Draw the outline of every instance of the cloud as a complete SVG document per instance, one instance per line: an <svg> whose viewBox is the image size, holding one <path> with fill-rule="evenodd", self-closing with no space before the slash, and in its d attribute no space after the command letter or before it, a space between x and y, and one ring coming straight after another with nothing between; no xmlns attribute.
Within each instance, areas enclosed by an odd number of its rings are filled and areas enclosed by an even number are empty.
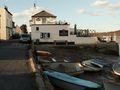
<svg viewBox="0 0 120 90"><path fill-rule="evenodd" d="M44 10L40 7L36 7L36 9L32 8L24 10L20 12L13 13L13 18L16 18L14 19L19 18L26 18L30 17L34 14L41 11L42 10Z"/></svg>
<svg viewBox="0 0 120 90"><path fill-rule="evenodd" d="M105 7L109 5L109 2L106 0L96 0L95 2L91 4L91 6L96 7Z"/></svg>
<svg viewBox="0 0 120 90"><path fill-rule="evenodd" d="M112 10L120 10L120 2L116 2L118 3L110 4L109 4L108 8Z"/></svg>
<svg viewBox="0 0 120 90"><path fill-rule="evenodd" d="M120 1L115 3L112 3L107 0L97 0L91 4L90 5L90 6L95 7L99 7L104 9L113 10L120 10Z"/></svg>
<svg viewBox="0 0 120 90"><path fill-rule="evenodd" d="M83 8L79 9L77 12L80 14L84 14L92 16L100 16L100 14L99 13L91 12L90 12Z"/></svg>
<svg viewBox="0 0 120 90"><path fill-rule="evenodd" d="M117 12L108 12L108 15L114 17L114 18L119 15L118 14Z"/></svg>
<svg viewBox="0 0 120 90"><path fill-rule="evenodd" d="M78 13L82 13L80 14L85 13L87 12L86 9L82 8L78 10Z"/></svg>

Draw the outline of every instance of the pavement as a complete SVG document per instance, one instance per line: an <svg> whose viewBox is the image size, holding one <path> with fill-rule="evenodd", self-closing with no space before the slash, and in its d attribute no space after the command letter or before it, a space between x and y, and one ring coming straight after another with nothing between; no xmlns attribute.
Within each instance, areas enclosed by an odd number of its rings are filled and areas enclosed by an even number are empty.
<svg viewBox="0 0 120 90"><path fill-rule="evenodd" d="M36 90L35 83L33 82L35 82L31 73L27 65L27 60L28 52L27 48L28 46L27 44L11 43L0 43L0 90Z"/></svg>

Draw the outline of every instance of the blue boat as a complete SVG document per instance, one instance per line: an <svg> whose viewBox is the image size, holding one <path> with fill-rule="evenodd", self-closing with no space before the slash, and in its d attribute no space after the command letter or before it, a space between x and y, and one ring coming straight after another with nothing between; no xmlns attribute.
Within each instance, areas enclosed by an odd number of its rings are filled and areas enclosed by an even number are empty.
<svg viewBox="0 0 120 90"><path fill-rule="evenodd" d="M95 90L102 87L101 86L101 85L98 84L90 81L77 78L63 73L58 72L54 72L44 71L44 73L49 79L52 85L55 86L59 87L66 90Z"/></svg>

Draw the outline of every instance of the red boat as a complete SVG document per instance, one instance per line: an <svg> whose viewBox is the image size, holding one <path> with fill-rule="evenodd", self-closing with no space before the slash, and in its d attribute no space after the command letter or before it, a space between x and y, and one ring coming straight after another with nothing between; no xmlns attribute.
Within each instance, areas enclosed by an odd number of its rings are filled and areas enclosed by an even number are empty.
<svg viewBox="0 0 120 90"><path fill-rule="evenodd" d="M52 56L52 54L50 52L46 51L36 51L38 57L39 56L42 58L48 58Z"/></svg>

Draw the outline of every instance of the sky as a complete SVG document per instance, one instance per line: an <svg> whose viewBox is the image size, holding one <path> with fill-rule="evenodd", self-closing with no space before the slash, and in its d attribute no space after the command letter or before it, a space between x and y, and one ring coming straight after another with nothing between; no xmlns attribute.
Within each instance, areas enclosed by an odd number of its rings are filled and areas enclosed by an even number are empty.
<svg viewBox="0 0 120 90"><path fill-rule="evenodd" d="M120 30L120 0L0 0L0 7L4 7L6 5L11 13L13 14L13 19L17 25L27 24L29 31L30 29L29 21L31 18L31 14L32 16L33 12L40 12L41 10L45 10L57 16L57 20L61 20L64 21L64 20L70 23L71 27L71 28L75 25L73 24L77 24L77 28L82 29L92 29L97 31L98 32L103 32ZM36 3L37 9L36 7L36 11L33 11L33 3Z"/></svg>

